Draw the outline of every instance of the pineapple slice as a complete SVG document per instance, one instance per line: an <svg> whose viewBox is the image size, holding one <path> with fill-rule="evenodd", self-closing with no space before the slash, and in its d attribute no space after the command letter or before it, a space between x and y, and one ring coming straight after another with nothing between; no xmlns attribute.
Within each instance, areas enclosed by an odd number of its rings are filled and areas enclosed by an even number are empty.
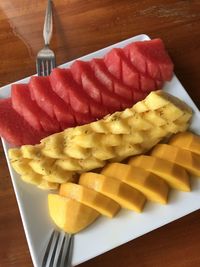
<svg viewBox="0 0 200 267"><path fill-rule="evenodd" d="M40 159L42 156L41 151L42 145L40 144L38 145L25 145L21 146L21 149L22 155L24 158L33 159Z"/></svg>
<svg viewBox="0 0 200 267"><path fill-rule="evenodd" d="M31 171L26 174L21 176L21 179L27 183L29 183L35 185L39 185L42 181L43 177L39 174L38 174L33 171Z"/></svg>
<svg viewBox="0 0 200 267"><path fill-rule="evenodd" d="M74 142L79 146L85 148L92 148L100 145L101 141L101 136L103 135L95 133L89 134L83 133L85 134L74 136L73 142Z"/></svg>
<svg viewBox="0 0 200 267"><path fill-rule="evenodd" d="M90 127L94 132L98 133L102 133L106 134L104 133L109 133L109 130L108 130L106 125L104 121L104 119L97 121L91 123L90 126Z"/></svg>
<svg viewBox="0 0 200 267"><path fill-rule="evenodd" d="M77 171L82 170L82 168L76 159L71 158L68 158L64 159L60 159L56 160L56 165L63 169L63 170L72 171Z"/></svg>
<svg viewBox="0 0 200 267"><path fill-rule="evenodd" d="M45 190L57 190L59 186L59 184L58 183L54 183L46 181L47 180L42 180L40 184L39 183L38 188Z"/></svg>
<svg viewBox="0 0 200 267"><path fill-rule="evenodd" d="M80 172L82 172L98 168L103 167L105 165L105 161L100 160L94 157L90 157L88 158L79 160L78 162L82 169Z"/></svg>
<svg viewBox="0 0 200 267"><path fill-rule="evenodd" d="M92 153L92 154L95 158L103 161L108 160L116 156L116 154L113 147L105 146L102 145L102 146L97 147L93 148Z"/></svg>
<svg viewBox="0 0 200 267"><path fill-rule="evenodd" d="M69 157L76 159L85 159L89 157L91 153L91 152L88 148L84 148L80 146L75 143L68 143L70 144L66 144L68 145L64 147L64 153Z"/></svg>
<svg viewBox="0 0 200 267"><path fill-rule="evenodd" d="M152 123L151 123L144 118L144 114L142 113L143 114L138 113L134 113L132 117L128 118L127 121L128 124L131 128L131 133L133 133L138 130L140 131L147 130L151 130L153 127Z"/></svg>
<svg viewBox="0 0 200 267"><path fill-rule="evenodd" d="M29 165L33 170L34 171L39 174L43 175L47 175L51 174L51 171L54 164L56 160L55 159L45 158L41 158L43 159L33 160L29 160Z"/></svg>
<svg viewBox="0 0 200 267"><path fill-rule="evenodd" d="M8 155L10 160L14 160L19 159L23 157L21 149L17 148L10 148L8 151Z"/></svg>
<svg viewBox="0 0 200 267"><path fill-rule="evenodd" d="M106 126L108 129L110 133L115 134L129 134L130 132L130 128L129 126L124 119L121 118L119 113L115 113L106 118Z"/></svg>
<svg viewBox="0 0 200 267"><path fill-rule="evenodd" d="M68 171L65 170L56 164L54 164L51 169L51 171L48 175L44 175L43 178L45 180L49 182L58 183L60 184L75 180L74 179L74 172Z"/></svg>
<svg viewBox="0 0 200 267"><path fill-rule="evenodd" d="M32 171L31 167L29 165L30 160L29 159L21 158L20 159L16 159L11 161L11 164L13 168L17 173L21 175L25 175Z"/></svg>
<svg viewBox="0 0 200 267"><path fill-rule="evenodd" d="M117 147L115 148L115 152L117 156L116 158L120 157L121 161L122 160L132 155L136 155L142 153L143 151L142 147L139 145L135 145L127 143L123 143L121 147ZM111 159L115 161L115 158Z"/></svg>
<svg viewBox="0 0 200 267"><path fill-rule="evenodd" d="M166 120L162 118L158 112L157 113L157 109L156 111L147 112L143 114L143 119L147 120L149 122L153 125L158 126L162 126L166 124Z"/></svg>
<svg viewBox="0 0 200 267"><path fill-rule="evenodd" d="M66 142L64 138L64 134L62 131L61 133L57 133L45 138L41 142L43 146L41 149L43 155L48 157L57 159L58 158L64 158L67 156L63 153L63 149L64 147Z"/></svg>
<svg viewBox="0 0 200 267"><path fill-rule="evenodd" d="M130 134L128 134L122 135L122 145L123 143L130 144L141 144L145 139L145 132L143 131L136 131Z"/></svg>
<svg viewBox="0 0 200 267"><path fill-rule="evenodd" d="M146 105L144 101L140 101L138 102L130 109L138 113L141 113L149 111L149 107Z"/></svg>
<svg viewBox="0 0 200 267"><path fill-rule="evenodd" d="M121 146L122 141L122 137L123 135L118 134L120 135L110 134L111 133L104 135L101 137L101 144L104 146L112 147Z"/></svg>

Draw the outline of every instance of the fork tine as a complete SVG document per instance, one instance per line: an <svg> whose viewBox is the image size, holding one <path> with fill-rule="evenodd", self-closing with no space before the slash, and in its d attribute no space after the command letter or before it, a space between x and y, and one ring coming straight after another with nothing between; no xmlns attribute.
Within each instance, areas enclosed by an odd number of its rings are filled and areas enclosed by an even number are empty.
<svg viewBox="0 0 200 267"><path fill-rule="evenodd" d="M59 242L58 242L56 251L54 259L53 266L57 267L60 266L59 261L59 260L61 256L62 248L65 241L66 235L62 233L60 233L59 238Z"/></svg>
<svg viewBox="0 0 200 267"><path fill-rule="evenodd" d="M55 68L56 66L56 61L55 56L54 56L51 61L51 69Z"/></svg>
<svg viewBox="0 0 200 267"><path fill-rule="evenodd" d="M37 59L36 63L36 67L38 76L41 76L42 75L41 70L41 63L39 59Z"/></svg>
<svg viewBox="0 0 200 267"><path fill-rule="evenodd" d="M42 264L42 267L45 267L46 265L46 263L48 259L50 249L53 239L53 238L55 234L55 230L53 231L52 231L49 242L46 249Z"/></svg>
<svg viewBox="0 0 200 267"><path fill-rule="evenodd" d="M53 267L54 265L54 261L56 253L56 251L58 247L58 242L60 237L60 233L58 232L56 233L58 233L54 246L50 247L53 249L51 249L49 254L50 256L48 263L47 261L47 266L49 267Z"/></svg>
<svg viewBox="0 0 200 267"><path fill-rule="evenodd" d="M64 266L62 267L66 266L65 267L71 266L72 253L73 249L73 236L72 234L67 236L69 237L67 239L66 237L63 247L62 254L62 258L59 266Z"/></svg>
<svg viewBox="0 0 200 267"><path fill-rule="evenodd" d="M47 64L46 62L47 66L47 75L51 75L50 74L52 70L52 66L51 59L47 60Z"/></svg>

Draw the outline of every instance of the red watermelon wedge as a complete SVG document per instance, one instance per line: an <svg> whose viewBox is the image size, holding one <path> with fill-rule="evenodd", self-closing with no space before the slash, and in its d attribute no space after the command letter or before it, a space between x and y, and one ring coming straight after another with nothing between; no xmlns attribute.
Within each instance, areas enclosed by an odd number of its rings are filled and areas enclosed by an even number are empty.
<svg viewBox="0 0 200 267"><path fill-rule="evenodd" d="M40 77L33 76L29 82L29 86L30 90L34 96L34 98L40 108L44 110L50 117L56 119L59 123L62 129L63 129L64 125L67 127L72 127L76 125L75 119L72 111L70 105L65 103L52 89L51 84L49 80L49 77L44 77L38 76Z"/></svg>
<svg viewBox="0 0 200 267"><path fill-rule="evenodd" d="M114 77L108 70L103 60L95 58L96 59L94 59L90 61L90 65L97 79L103 84L107 87L107 89L113 92L121 97L121 101L128 105L132 104L133 98L133 96L131 88L125 85L119 80Z"/></svg>
<svg viewBox="0 0 200 267"><path fill-rule="evenodd" d="M129 58L132 63L138 70L144 74L146 74L155 79L160 80L167 81L171 80L171 79L173 75L173 69L174 67L172 62L165 48L163 41L160 39L154 39L152 40L132 43L125 47L124 50L126 54Z"/></svg>
<svg viewBox="0 0 200 267"><path fill-rule="evenodd" d="M57 121L52 119L38 106L36 102L32 100L28 85L26 84L13 84L12 87L12 103L13 107L19 114L23 116L26 121L34 128L39 131L43 130L50 133L56 132L60 130L60 127Z"/></svg>
<svg viewBox="0 0 200 267"><path fill-rule="evenodd" d="M0 136L1 136L6 139L6 141L10 143L12 145L18 146L26 144L31 144L33 145L39 143L41 139L45 137L46 133L42 131L38 131L31 127L29 123L19 114L14 110L12 106L12 102L11 98L6 98L8 99L4 99L0 100Z"/></svg>
<svg viewBox="0 0 200 267"><path fill-rule="evenodd" d="M121 110L121 100L119 96L114 93L111 93L95 76L88 62L85 62L77 60L71 66L71 68L72 74L77 83L78 83L82 86L84 90L88 95L90 97L100 104L107 108L110 112ZM79 75L76 74L78 73Z"/></svg>
<svg viewBox="0 0 200 267"><path fill-rule="evenodd" d="M53 70L50 76L50 80L51 82L52 88L56 94L58 94L66 103L70 104L71 107L74 112L83 113L81 114L90 115L94 120L97 118L101 118L107 114L109 113L107 109L103 107L98 103L96 102L85 93L81 86L77 84L74 80L70 70L68 69L58 69L58 68Z"/></svg>

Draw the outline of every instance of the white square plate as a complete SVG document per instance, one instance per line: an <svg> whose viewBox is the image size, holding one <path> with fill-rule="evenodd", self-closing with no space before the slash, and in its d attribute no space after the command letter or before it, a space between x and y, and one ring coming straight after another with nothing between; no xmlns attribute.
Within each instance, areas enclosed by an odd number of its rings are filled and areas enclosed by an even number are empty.
<svg viewBox="0 0 200 267"><path fill-rule="evenodd" d="M146 204L143 214L138 214L125 210L121 210L117 216L113 220L102 217L85 230L75 236L72 264L77 265L142 235L175 220L200 208L200 179L193 179L192 192L188 193L174 191L170 195L169 204L165 206L151 203ZM17 200L21 215L25 232L33 262L35 267L40 267L44 253L44 248L51 231L54 226L49 217L47 205L47 193L31 185L24 183L11 167L8 158L8 152L9 144L2 140L5 153ZM164 90L178 97L186 102L193 109L194 113L191 128L194 132L200 134L200 115L199 111L175 75L169 83L165 83ZM147 35L139 35L118 43L83 57L79 58L86 61L96 57L101 57L113 47L122 47L134 41L141 41L150 39ZM8 85L0 89L0 98L9 97L11 85ZM29 78L21 80L17 83L27 83ZM61 65L67 68L72 62Z"/></svg>

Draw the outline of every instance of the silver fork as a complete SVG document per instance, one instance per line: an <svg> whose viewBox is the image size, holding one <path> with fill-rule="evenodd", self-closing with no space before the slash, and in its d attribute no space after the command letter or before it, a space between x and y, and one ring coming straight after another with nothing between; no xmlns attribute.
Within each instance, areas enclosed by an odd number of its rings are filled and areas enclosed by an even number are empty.
<svg viewBox="0 0 200 267"><path fill-rule="evenodd" d="M52 69L55 68L56 64L55 55L53 51L49 48L50 41L52 36L53 24L52 19L53 21L52 14L52 1L50 0L48 0L46 12L45 17L43 32L44 41L45 45L43 49L38 52L36 62L36 67L38 76L46 76L50 74Z"/></svg>
<svg viewBox="0 0 200 267"><path fill-rule="evenodd" d="M41 266L44 267L67 267L71 265L72 250L73 244L73 236L66 233L57 231L58 230L53 230L46 249ZM55 55L53 51L49 47L50 42L52 35L53 26L52 19L52 1L48 0L44 23L43 34L45 45L43 49L38 52L36 62L36 67L38 76L46 76L50 74L52 69L55 68L56 64Z"/></svg>
<svg viewBox="0 0 200 267"><path fill-rule="evenodd" d="M54 230L51 235L50 239L48 243L41 267L67 267L71 266L71 262L73 246L73 235L70 235L63 232L61 232Z"/></svg>

